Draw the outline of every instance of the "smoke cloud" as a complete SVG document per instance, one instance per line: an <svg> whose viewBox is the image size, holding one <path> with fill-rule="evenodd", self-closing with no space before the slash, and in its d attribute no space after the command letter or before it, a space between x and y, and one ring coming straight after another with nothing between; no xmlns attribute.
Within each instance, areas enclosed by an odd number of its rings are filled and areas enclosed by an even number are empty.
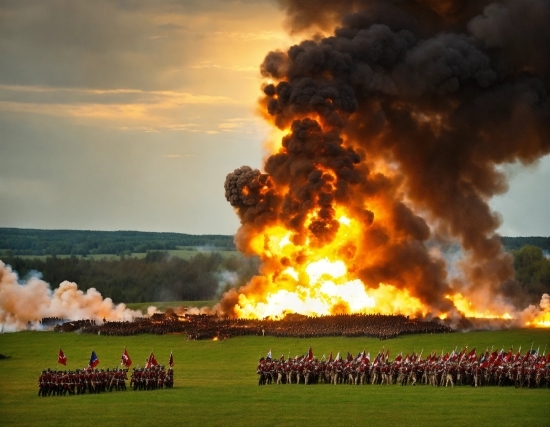
<svg viewBox="0 0 550 427"><path fill-rule="evenodd" d="M89 288L86 292L80 291L75 283L63 281L56 290L52 290L49 284L36 277L32 277L26 281L19 281L17 274L0 260L0 330L4 332L10 332L28 329L40 329L40 320L47 317L55 317L72 320L90 319L101 323L105 319L109 321L130 321L135 317L143 317L142 312L128 309L124 304L115 305L110 298L103 299L102 295L93 288Z"/></svg>
<svg viewBox="0 0 550 427"><path fill-rule="evenodd" d="M338 230L337 206L345 206L362 225L360 237L345 250L349 265L367 288L376 288L383 282L408 291L435 312L452 313L457 309L447 295L460 293L484 310L513 313L529 305L513 278L512 257L504 252L496 231L500 223L499 215L488 207L489 198L507 191L507 179L498 166L516 163L531 164L550 152L550 0L457 1L413 0L351 0L339 1L281 0L291 32L322 31L325 36L318 35L282 51L269 52L260 68L265 81L260 106L265 118L285 132L279 151L267 158L263 172L244 166L228 175L225 183L226 197L235 208L242 222L236 238L238 249L246 253L260 252L251 248L251 241L269 225L281 224L292 233L292 244L322 247L333 240ZM266 294L267 281L257 278L237 292L229 292L221 306L230 313L240 293ZM459 244L463 254L454 267L430 248L435 243L444 246ZM299 255L273 266L273 260L264 255L264 270L275 275L288 265L303 263Z"/></svg>

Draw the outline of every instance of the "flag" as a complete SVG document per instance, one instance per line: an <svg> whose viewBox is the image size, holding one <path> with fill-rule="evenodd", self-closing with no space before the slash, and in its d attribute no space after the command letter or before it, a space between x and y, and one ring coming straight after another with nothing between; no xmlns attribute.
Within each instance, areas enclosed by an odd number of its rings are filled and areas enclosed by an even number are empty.
<svg viewBox="0 0 550 427"><path fill-rule="evenodd" d="M93 368L95 368L99 363L99 359L98 359L96 354L95 351L92 351L88 367Z"/></svg>
<svg viewBox="0 0 550 427"><path fill-rule="evenodd" d="M504 355L504 360L503 358L504 363L510 363L512 361L513 355L513 351L511 348L505 357Z"/></svg>
<svg viewBox="0 0 550 427"><path fill-rule="evenodd" d="M333 358L333 355L332 350L329 356L328 362L332 362ZM549 354L550 356L550 353Z"/></svg>
<svg viewBox="0 0 550 427"><path fill-rule="evenodd" d="M171 351L169 359L169 367L173 367L174 365L173 356L172 351Z"/></svg>
<svg viewBox="0 0 550 427"><path fill-rule="evenodd" d="M310 345L308 352L308 360L312 360L313 358L313 353L312 348Z"/></svg>
<svg viewBox="0 0 550 427"><path fill-rule="evenodd" d="M158 366L158 364L153 353L152 351L146 363L145 369L147 369L151 367L152 366Z"/></svg>
<svg viewBox="0 0 550 427"><path fill-rule="evenodd" d="M337 361L341 359L340 352L338 352L336 357L335 360Z"/></svg>
<svg viewBox="0 0 550 427"><path fill-rule="evenodd" d="M266 360L267 358L271 359L272 357L272 350L270 347L270 349L266 356Z"/></svg>
<svg viewBox="0 0 550 427"><path fill-rule="evenodd" d="M474 350L473 348L467 355L467 358L469 362L472 362L476 360L477 358L476 352L476 348L474 346Z"/></svg>
<svg viewBox="0 0 550 427"><path fill-rule="evenodd" d="M129 368L131 366L132 362L126 349L125 347L122 353L120 363L126 367L127 368Z"/></svg>
<svg viewBox="0 0 550 427"><path fill-rule="evenodd" d="M521 346L520 346L516 355L515 354L514 363L516 362L519 362L521 359Z"/></svg>
<svg viewBox="0 0 550 427"><path fill-rule="evenodd" d="M60 347L58 357L58 364L62 364L66 366L67 360L67 359L64 353Z"/></svg>

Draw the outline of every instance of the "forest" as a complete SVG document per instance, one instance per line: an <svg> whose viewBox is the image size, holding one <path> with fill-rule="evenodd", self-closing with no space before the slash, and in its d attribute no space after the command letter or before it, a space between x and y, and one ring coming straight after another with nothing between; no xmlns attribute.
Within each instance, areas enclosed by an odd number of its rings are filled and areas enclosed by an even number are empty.
<svg viewBox="0 0 550 427"><path fill-rule="evenodd" d="M245 284L253 275L258 274L259 261L256 257L246 258L235 251L234 255L224 256L217 251L234 249L233 237L220 235L192 235L173 233L152 233L127 231L107 232L63 230L32 230L0 228L0 259L17 271L22 281L34 275L40 277L54 288L65 280L77 283L80 289L85 290L93 287L115 302L140 302L186 300L209 300L219 298L227 288ZM550 292L550 237L502 237L504 246L514 257L515 278L519 283L528 303L537 304L543 294ZM175 248L207 246L212 252L200 252L188 259L170 255L167 251ZM103 258L95 259L85 256L87 254L118 254L119 258L111 259ZM126 255L137 252L146 253L144 257L131 257Z"/></svg>
<svg viewBox="0 0 550 427"><path fill-rule="evenodd" d="M197 235L163 232L115 231L59 230L22 229L14 228L0 228L0 254L21 255L77 255L84 256L92 254L110 254L121 255L135 253L144 253L148 251L156 251L173 250L179 247L214 247L220 250L235 250L232 235Z"/></svg>
<svg viewBox="0 0 550 427"><path fill-rule="evenodd" d="M150 252L142 259L125 257L115 260L102 259L96 260L74 257L61 258L55 256L44 258L1 257L2 261L16 271L23 280L36 276L47 282L54 288L65 280L77 283L80 289L96 288L105 297L110 297L116 303L187 300L211 300L221 296L222 292L232 286L244 285L253 275L258 273L258 258L245 258L238 255L223 258L218 252L206 253L199 253L189 260L170 256L165 252L156 251Z"/></svg>
<svg viewBox="0 0 550 427"><path fill-rule="evenodd" d="M127 255L134 253L144 253L150 251L157 251L174 250L181 247L193 248L200 247L213 247L219 250L235 250L233 236L227 235L196 235L166 232L112 231L62 230L51 230L8 228L0 228L0 255L78 255L82 256L102 254ZM503 244L508 251L517 250L526 245L537 246L546 252L550 252L550 237L501 237Z"/></svg>

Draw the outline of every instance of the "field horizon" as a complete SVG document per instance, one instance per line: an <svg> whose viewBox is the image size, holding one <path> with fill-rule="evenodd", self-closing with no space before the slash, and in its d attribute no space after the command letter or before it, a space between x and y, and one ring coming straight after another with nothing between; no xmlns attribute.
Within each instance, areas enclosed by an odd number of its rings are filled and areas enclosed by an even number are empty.
<svg viewBox="0 0 550 427"><path fill-rule="evenodd" d="M441 426L472 425L481 426L547 426L550 419L550 389L516 389L512 387L483 387L475 389L469 386L449 388L420 385L412 387L370 385L358 386L321 384L313 385L278 385L258 386L256 372L257 360L271 349L274 357L304 354L311 344L315 356L366 350L375 354L383 348L390 351L391 360L400 352L446 352L467 345L480 351L492 346L496 350L522 347L522 353L532 346L541 350L550 344L550 332L544 329L516 329L512 330L424 335L410 335L382 341L377 339L336 337L314 338L239 337L220 341L188 341L182 334L122 336L89 335L72 333L32 332L5 333L0 335L0 352L11 358L0 361L0 416L2 426L56 426L63 423L74 427L106 423L115 425L161 423L218 426L284 426L323 425L416 426L436 425ZM142 365L152 350L160 364L167 364L171 351L174 357L175 386L170 390L110 392L94 395L37 397L37 381L41 370L49 367L55 370L59 347L68 358L66 369L84 368L87 364L92 350L96 351L102 369L118 367L123 348L127 349L133 363L131 368Z"/></svg>

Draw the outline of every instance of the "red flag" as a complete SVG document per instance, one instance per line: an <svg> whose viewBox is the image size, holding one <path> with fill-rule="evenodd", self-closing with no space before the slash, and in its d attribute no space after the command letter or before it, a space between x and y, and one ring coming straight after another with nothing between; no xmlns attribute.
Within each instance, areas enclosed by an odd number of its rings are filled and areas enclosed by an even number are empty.
<svg viewBox="0 0 550 427"><path fill-rule="evenodd" d="M477 359L476 350L475 346L474 349L469 352L467 356L468 361L471 362L476 361Z"/></svg>
<svg viewBox="0 0 550 427"><path fill-rule="evenodd" d="M332 350L329 356L328 362L331 362L333 359L333 355Z"/></svg>
<svg viewBox="0 0 550 427"><path fill-rule="evenodd" d="M169 366L172 367L173 367L174 364L172 352L170 354L169 362ZM284 355L283 358L284 360Z"/></svg>
<svg viewBox="0 0 550 427"><path fill-rule="evenodd" d="M312 348L310 345L308 352L308 360L312 360L313 358L313 353Z"/></svg>
<svg viewBox="0 0 550 427"><path fill-rule="evenodd" d="M152 351L151 353L146 363L146 364L145 368L147 369L151 367L152 366L158 366L158 364Z"/></svg>
<svg viewBox="0 0 550 427"><path fill-rule="evenodd" d="M58 364L62 364L66 366L67 360L67 359L64 353L60 347L58 357Z"/></svg>
<svg viewBox="0 0 550 427"><path fill-rule="evenodd" d="M506 363L510 363L512 361L513 355L513 351L511 348L510 350L506 356L504 358L504 362Z"/></svg>
<svg viewBox="0 0 550 427"><path fill-rule="evenodd" d="M131 366L132 362L126 349L127 348L125 348L122 354L121 359L121 364L128 368Z"/></svg>

